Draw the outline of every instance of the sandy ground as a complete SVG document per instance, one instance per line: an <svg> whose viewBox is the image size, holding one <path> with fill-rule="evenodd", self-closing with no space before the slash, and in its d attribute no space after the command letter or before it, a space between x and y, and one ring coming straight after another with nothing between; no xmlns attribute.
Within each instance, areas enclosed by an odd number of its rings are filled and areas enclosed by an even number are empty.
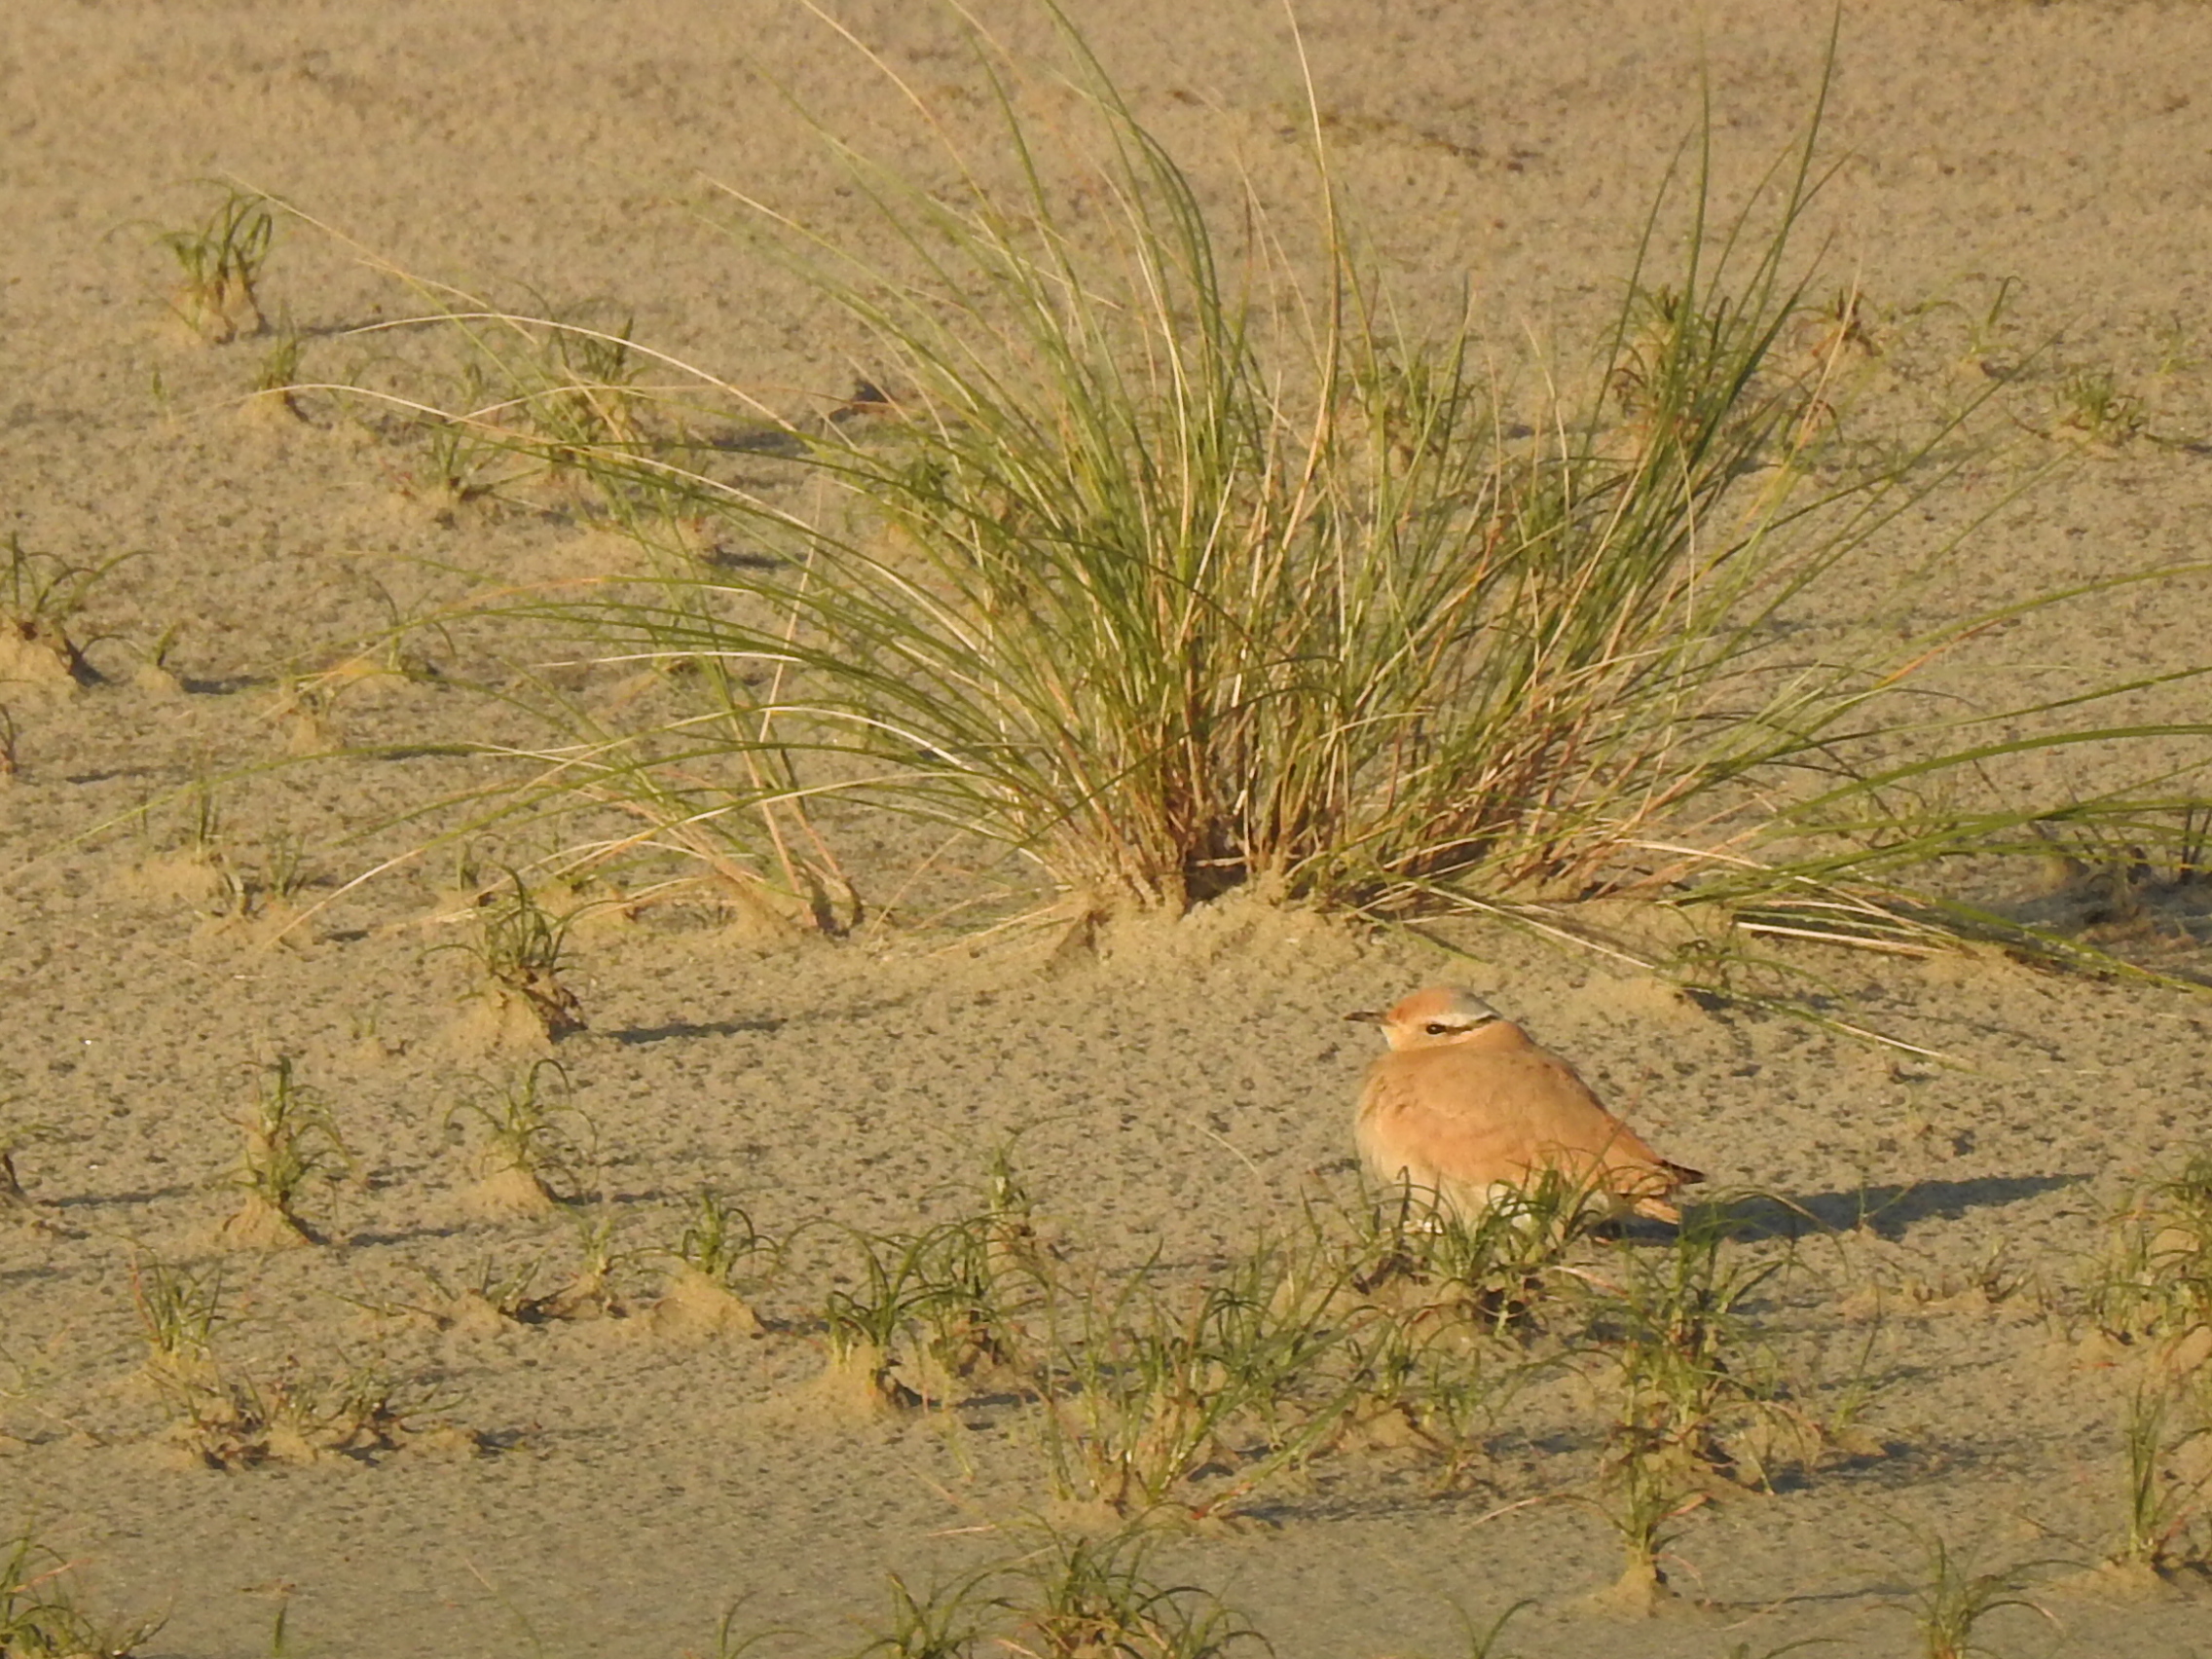
<svg viewBox="0 0 2212 1659"><path fill-rule="evenodd" d="M1524 1420L1452 1492L1406 1458L1333 1458L1232 1529L1169 1542L1164 1560L1244 1610L1286 1659L1461 1651L1461 1625L1530 1600L1504 1646L1530 1654L1756 1654L1815 1635L1843 1654L1906 1652L1931 1532L1986 1566L2095 1555L2120 1521L2121 1363L2081 1343L2080 1287L2114 1204L2208 1139L2212 1013L2185 993L2044 976L1998 958L1823 960L1841 1014L1949 1056L1930 1063L1782 1019L1702 1011L1656 982L1508 937L1465 936L1474 963L1330 921L1235 906L1121 933L1094 961L909 938L773 946L688 912L579 932L575 981L590 1027L560 1050L602 1148L597 1179L627 1248L674 1241L691 1194L712 1185L801 1246L761 1303L770 1334L684 1343L652 1324L649 1266L619 1281L620 1317L427 1322L397 1308L542 1258L551 1286L578 1260L570 1219L484 1220L446 1120L467 1074L500 1064L458 1035L467 966L434 917L451 868L427 860L335 901L278 941L178 878L194 776L280 757L300 735L281 687L456 566L512 575L588 570L607 544L554 512L427 512L393 456L342 423L241 415L267 339L208 349L178 337L158 234L204 212L215 174L276 194L350 240L286 226L264 293L313 343L414 303L359 254L510 301L634 314L638 335L778 396L842 395L862 364L815 300L700 219L719 178L840 225L852 209L775 80L832 130L892 137L880 81L797 8L673 1L360 5L162 3L12 7L0 18L0 322L8 342L0 506L20 547L84 565L130 552L93 598L91 688L6 687L20 771L0 788L0 1111L60 1130L18 1157L48 1222L0 1231L0 1519L34 1516L102 1606L170 1610L151 1651L203 1659L263 1651L281 1596L296 1650L316 1654L707 1651L725 1605L795 1654L857 1649L881 1618L886 1581L986 1560L1048 1490L1019 1411L964 1407L842 1427L788 1408L822 1360L811 1321L847 1260L834 1228L908 1229L960 1212L1010 1132L1045 1216L1102 1259L1204 1266L1347 1171L1347 1115L1368 1037L1337 1016L1439 977L1470 978L1576 1061L1676 1158L1789 1198L1825 1225L1757 1309L1800 1360L1866 1366L1874 1452L1687 1519L1674 1575L1697 1597L1651 1622L1605 1619L1578 1600L1612 1576L1615 1547L1589 1506L1591 1422ZM1904 0L1846 8L1818 235L1899 351L1944 354L1985 320L2015 442L1896 535L1900 569L1948 525L1990 514L1970 551L1914 600L1931 621L2044 589L2201 554L2211 504L2212 8ZM1314 4L1300 15L1346 185L1381 260L1421 304L1450 305L1462 278L1502 339L1569 340L1615 302L1643 212L1708 69L1727 188L1778 152L1808 106L1827 23L1823 6ZM226 1353L267 1375L377 1362L435 1384L450 1431L383 1455L216 1472L182 1459L143 1381L132 1261L225 1262ZM1217 193L1295 183L1298 64L1272 5L1076 7L1131 99ZM208 1253L252 1069L281 1051L332 1105L361 1164L313 1251ZM317 900L406 837L345 838L454 781L429 761L276 769L221 787L220 845L248 873L302 854ZM2194 577L2029 620L1984 643L1968 675L2058 690L2202 659L2207 584ZM2050 1589L1983 1628L1998 1650L2167 1656L2212 1651L2212 1597L2186 1585L2129 1602ZM957 96L970 75L941 15L889 4L845 15L924 91ZM474 730L466 698L412 684L342 704L340 740ZM2149 435L2100 447L2054 436L2067 377L2088 372L2141 399ZM1953 394L1899 368L1894 404ZM2008 494L2056 457L2066 464L2024 501ZM139 670L172 627L166 681Z"/></svg>

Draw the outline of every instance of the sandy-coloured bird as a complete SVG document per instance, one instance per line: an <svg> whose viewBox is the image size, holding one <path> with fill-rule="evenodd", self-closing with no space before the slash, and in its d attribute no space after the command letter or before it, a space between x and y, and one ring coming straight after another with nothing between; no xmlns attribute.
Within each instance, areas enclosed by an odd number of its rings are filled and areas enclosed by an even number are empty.
<svg viewBox="0 0 2212 1659"><path fill-rule="evenodd" d="M1681 1185L1704 1180L1702 1173L1665 1160L1603 1105L1569 1063L1531 1041L1525 1031L1469 991L1439 986L1415 993L1386 1011L1354 1013L1346 1017L1380 1024L1391 1048L1369 1070L1356 1114L1355 1137L1362 1160L1378 1179L1427 1190L1464 1221L1477 1218L1504 1192L1522 1189L1549 1169L1620 1210L1678 1223L1679 1211L1668 1200Z"/></svg>

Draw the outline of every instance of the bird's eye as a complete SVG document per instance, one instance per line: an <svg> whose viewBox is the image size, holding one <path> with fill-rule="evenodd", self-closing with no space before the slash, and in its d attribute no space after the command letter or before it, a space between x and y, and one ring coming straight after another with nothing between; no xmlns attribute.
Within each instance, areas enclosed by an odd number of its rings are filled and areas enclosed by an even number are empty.
<svg viewBox="0 0 2212 1659"><path fill-rule="evenodd" d="M1446 1034L1451 1028L1443 1022L1431 1021L1424 1028L1427 1035L1440 1036Z"/></svg>

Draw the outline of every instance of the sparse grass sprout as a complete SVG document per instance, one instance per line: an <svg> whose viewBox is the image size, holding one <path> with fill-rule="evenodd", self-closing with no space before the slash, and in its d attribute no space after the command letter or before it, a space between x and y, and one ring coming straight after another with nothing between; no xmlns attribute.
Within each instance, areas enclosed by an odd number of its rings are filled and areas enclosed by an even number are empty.
<svg viewBox="0 0 2212 1659"><path fill-rule="evenodd" d="M275 236L275 215L266 197L233 188L199 225L163 234L157 240L173 256L182 277L170 303L174 312L190 330L210 344L224 344L242 336L262 334L266 327L257 289Z"/></svg>

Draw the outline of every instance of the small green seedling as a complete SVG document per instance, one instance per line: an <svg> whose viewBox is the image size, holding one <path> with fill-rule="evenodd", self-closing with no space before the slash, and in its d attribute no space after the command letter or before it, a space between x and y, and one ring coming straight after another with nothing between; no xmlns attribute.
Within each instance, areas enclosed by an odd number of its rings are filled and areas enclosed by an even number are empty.
<svg viewBox="0 0 2212 1659"><path fill-rule="evenodd" d="M474 1206L491 1213L535 1214L581 1197L585 1172L592 1163L598 1134L590 1119L571 1103L572 1088L567 1071L554 1060L541 1059L533 1063L516 1081L502 1086L476 1079L478 1090L448 1109L444 1122L449 1131L471 1119L480 1130L476 1185L470 1196Z"/></svg>
<svg viewBox="0 0 2212 1659"><path fill-rule="evenodd" d="M7 536L5 564L0 564L0 681L62 686L94 684L101 679L84 654L98 637L82 636L75 627L94 589L117 566L135 555L125 553L91 566L76 566L55 556L26 550L17 535Z"/></svg>
<svg viewBox="0 0 2212 1659"><path fill-rule="evenodd" d="M886 1624L860 1652L868 1659L968 1659L978 1652L986 1635L986 1620L997 1604L981 1592L988 1571L929 1587L918 1594L898 1573L889 1575L891 1607Z"/></svg>
<svg viewBox="0 0 2212 1659"><path fill-rule="evenodd" d="M824 1386L830 1392L846 1395L861 1411L920 1403L920 1397L891 1375L902 1344L907 1342L944 1290L924 1270L931 1235L873 1235L856 1231L852 1235L860 1253L862 1277L855 1289L831 1289L824 1306L830 1347L830 1365Z"/></svg>
<svg viewBox="0 0 2212 1659"><path fill-rule="evenodd" d="M1149 1571L1149 1557L1158 1539L1137 1530L1098 1539L1048 1530L1040 1546L1024 1554L1011 1569L1019 1587L1001 1598L999 1604L1017 1619L1028 1643L1007 1641L1008 1648L1051 1659L1086 1659L1110 1654L1158 1659L1218 1659L1248 1647L1271 1655L1272 1645L1242 1615L1198 1585L1161 1582Z"/></svg>
<svg viewBox="0 0 2212 1659"><path fill-rule="evenodd" d="M2039 1571L2050 1564L2028 1561L1990 1570L1974 1571L1971 1561L1959 1559L1939 1534L1928 1539L1928 1576L1910 1603L1900 1605L1912 1618L1927 1659L1965 1659L1991 1651L1976 1641L1977 1628L1988 1615L2009 1608L2024 1608L2050 1621L2051 1615L2024 1593Z"/></svg>
<svg viewBox="0 0 2212 1659"><path fill-rule="evenodd" d="M297 330L287 318L276 330L273 343L255 371L254 389L264 406L289 414L300 413L292 399L292 388L299 383L303 351L303 342Z"/></svg>
<svg viewBox="0 0 2212 1659"><path fill-rule="evenodd" d="M773 1274L783 1262L784 1244L758 1230L748 1210L725 1202L713 1191L702 1191L694 1201L690 1216L672 1253L675 1259L713 1282L731 1287L756 1282Z"/></svg>
<svg viewBox="0 0 2212 1659"><path fill-rule="evenodd" d="M2069 374L2056 392L2055 411L2058 424L2087 441L2116 448L2147 433L2148 420L2141 398L2120 389L2116 377L2110 370L2083 370Z"/></svg>
<svg viewBox="0 0 2212 1659"><path fill-rule="evenodd" d="M263 1074L251 1111L232 1120L245 1134L240 1161L224 1180L244 1194L240 1208L222 1225L226 1242L263 1248L316 1241L319 1236L304 1218L300 1208L311 1188L329 1185L353 1163L327 1102L298 1082L291 1057L279 1056Z"/></svg>
<svg viewBox="0 0 2212 1659"><path fill-rule="evenodd" d="M506 891L495 890L480 897L476 910L477 940L458 946L477 962L485 982L476 994L490 998L497 1012L524 1011L553 1042L583 1029L586 1024L577 998L562 979L567 936L582 910L556 916L543 909L518 872L509 869Z"/></svg>
<svg viewBox="0 0 2212 1659"><path fill-rule="evenodd" d="M744 1297L747 1289L772 1276L783 1263L783 1243L761 1233L747 1210L725 1202L711 1190L700 1193L676 1246L664 1252L670 1259L667 1289L654 1309L654 1320L665 1329L707 1335L724 1332L756 1334L762 1326Z"/></svg>
<svg viewBox="0 0 2212 1659"><path fill-rule="evenodd" d="M182 278L171 299L171 308L188 328L211 345L264 332L267 325L258 300L258 283L274 239L275 217L266 197L232 189L200 225L163 234L157 240L174 256Z"/></svg>
<svg viewBox="0 0 2212 1659"><path fill-rule="evenodd" d="M579 1265L567 1283L544 1300L543 1310L548 1317L569 1319L615 1314L623 1311L614 1284L616 1273L649 1250L617 1245L621 1218L615 1210L603 1204L594 1211L571 1211L578 1247Z"/></svg>
<svg viewBox="0 0 2212 1659"><path fill-rule="evenodd" d="M535 471L535 463L514 458L519 442L499 422L515 398L494 387L485 366L473 360L465 364L440 401L441 409L413 415L395 432L382 424L370 422L370 429L383 435L411 438L420 443L421 464L388 467L395 488L444 516L456 507L502 494Z"/></svg>
<svg viewBox="0 0 2212 1659"><path fill-rule="evenodd" d="M125 1659L145 1644L166 1622L158 1617L121 1623L100 1620L87 1612L75 1595L74 1564L39 1541L34 1529L27 1526L0 1545L0 1654L9 1659Z"/></svg>
<svg viewBox="0 0 2212 1659"><path fill-rule="evenodd" d="M146 1369L159 1381L198 1376L208 1364L214 1331L222 1322L223 1272L219 1265L199 1271L142 1252L134 1256L130 1270L131 1295L147 1349Z"/></svg>
<svg viewBox="0 0 2212 1659"><path fill-rule="evenodd" d="M2212 1433L2212 1425L2204 1422L2176 1427L2172 1421L2174 1402L2168 1390L2144 1382L2130 1395L2123 1429L2127 1512L2123 1535L2110 1559L2116 1566L2160 1575L2203 1558L2202 1549L2191 1547L2190 1535L2205 1512L2206 1487L2212 1484L2212 1470L2193 1475L2180 1474L2171 1467L2175 1455Z"/></svg>

